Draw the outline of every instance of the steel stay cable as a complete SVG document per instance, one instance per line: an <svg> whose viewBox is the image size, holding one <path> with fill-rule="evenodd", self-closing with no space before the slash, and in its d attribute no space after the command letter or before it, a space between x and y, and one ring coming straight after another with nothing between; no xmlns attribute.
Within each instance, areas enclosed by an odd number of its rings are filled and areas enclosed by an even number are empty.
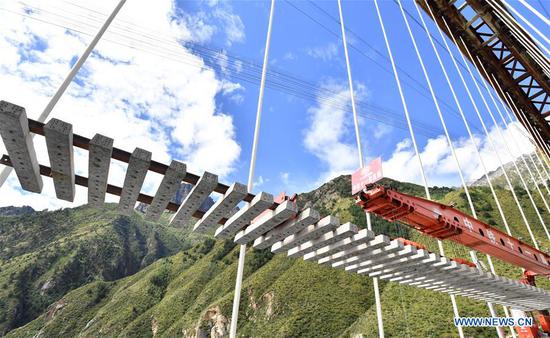
<svg viewBox="0 0 550 338"><path fill-rule="evenodd" d="M372 57L365 53L354 45L350 43L349 46L354 50L364 57L370 60L380 67L384 71L391 75L392 74L391 70L380 64L374 59ZM289 0L285 0L285 2L311 20L320 25L327 31L333 35L339 38L339 35L335 33L319 22L313 18L307 13L297 7L291 2ZM420 85L423 90L422 91L417 88L409 83L405 83L412 89L426 99L430 100L430 96L428 95L424 86ZM459 115L457 111L449 104L443 99L438 97L440 100L441 104L445 106L451 112L458 117ZM414 77L410 75L405 71L402 71L406 74L408 78L413 79L413 82L417 84L419 83ZM478 127L474 126L475 131L479 131ZM374 49L377 54L380 53L378 50Z"/></svg>
<svg viewBox="0 0 550 338"><path fill-rule="evenodd" d="M508 1L504 0L501 1L505 4L506 8L507 7L518 17L523 21L535 32L548 44L550 44L550 39L543 34L527 19L512 6ZM549 23L547 19L543 17L542 17L544 22L548 25L549 25ZM535 38L536 37L531 36L534 40L540 44L542 43ZM529 7L527 8L531 8L533 7Z"/></svg>
<svg viewBox="0 0 550 338"><path fill-rule="evenodd" d="M259 91L257 107L253 140L249 170L247 189L248 191L252 191L254 183L254 175L256 162L256 158L260 133L261 117L262 112L265 83L266 78L271 38L273 20L275 5L275 0L271 0L266 41L265 45L261 79ZM230 328L230 338L236 338L238 317L243 276L244 274L244 267L247 244L241 244L240 248L237 271L235 291L234 295Z"/></svg>
<svg viewBox="0 0 550 338"><path fill-rule="evenodd" d="M375 4L386 47L392 65L394 76L398 89L403 108L408 124L410 134L418 162L427 200L431 200L431 196L429 190L426 176L422 160L418 148L412 125L410 120L408 106L402 89L398 72L386 32L380 10L375 0ZM408 21L402 7L401 2L397 0L402 15L409 34L415 48L417 48L415 39L414 38ZM450 295L451 304L455 318L460 316L456 299L454 295ZM445 256L445 253L442 241L437 239L438 248L441 256ZM457 325L457 330L460 337L464 337L463 328Z"/></svg>
<svg viewBox="0 0 550 338"><path fill-rule="evenodd" d="M471 103L483 127L483 129L488 140L499 161L501 167L504 173L505 171L504 166L501 160L498 152L495 146L482 117L479 109L466 82L460 69L455 62L455 57L453 56L450 48L445 39L444 42L451 56L452 61L470 100ZM470 130L469 134L478 156L485 172L485 176L502 218L506 229L509 235L511 235L510 229L495 191L488 175L488 171L485 165L478 148L475 144L474 138ZM447 32L456 46L459 46L454 35L443 17L442 20L447 28ZM475 81L473 82L481 95L481 92ZM464 119L467 129L469 129L466 119ZM464 62L466 62L464 55L460 54L462 57ZM457 104L460 108L460 103L458 102L458 98L455 97L457 101ZM518 207L521 208L521 206L518 201ZM471 71L467 68L472 76ZM462 108L458 109L462 112ZM513 155L510 151L510 155L513 156ZM512 188L511 183L509 188Z"/></svg>
<svg viewBox="0 0 550 338"><path fill-rule="evenodd" d="M507 175L502 161L484 122L479 110L464 78L460 69L455 62L455 58L445 39L445 45L449 52L449 54L465 88L476 113L483 127L483 129L488 140L499 161L502 170L505 176L511 190L513 190L513 187L510 182ZM484 165L485 175L503 221L508 235L512 236L512 234L497 196L488 176L487 170ZM484 98L480 88L472 72L464 55L459 52L464 62L476 88L483 101L487 110L490 112L488 105ZM458 43L453 33L450 29L445 19L442 16L442 20L445 25L448 34L451 38L455 46L458 48ZM538 248L537 242L526 219L524 219L526 225L534 244ZM516 202L521 214L524 216L524 213L518 200L516 198ZM510 315L507 307L503 306L504 312L508 318ZM469 51L461 37L461 41L471 59ZM494 267L491 260L489 260L492 272L495 273ZM515 336L514 328L510 327L510 332ZM483 164L481 157L478 150L478 155ZM472 142L474 142L473 137L469 134L472 138ZM503 140L506 144L506 140L503 137ZM510 151L510 154L513 159L513 155ZM498 125L495 126L499 129Z"/></svg>
<svg viewBox="0 0 550 338"><path fill-rule="evenodd" d="M528 3L524 0L519 0L520 3L534 14L545 23L548 25L550 25L550 20L543 15ZM543 8L544 10L544 7Z"/></svg>
<svg viewBox="0 0 550 338"><path fill-rule="evenodd" d="M343 46L345 57L348 82L349 91L352 108L353 118L356 140L360 169L365 167L362 149L357 112L355 105L355 97L353 87L353 83L346 38L346 33L341 2L341 0L337 0L338 9L340 20L341 33ZM377 321L378 334L380 338L384 338L384 327L380 293L379 286L379 281L377 277L372 278L375 300L375 305ZM368 230L372 230L371 214L367 212L365 213Z"/></svg>
<svg viewBox="0 0 550 338"><path fill-rule="evenodd" d="M354 35L356 39L366 45L370 49L385 60L389 61L388 57L382 52L374 46L368 42L359 35L352 30L346 27L346 31ZM335 22L340 25L339 20L313 1L312 0L308 0L309 3ZM396 65L397 69L412 81L425 90L426 89L419 81L400 66ZM416 24L421 25L407 10L403 8L403 9L413 20ZM442 43L432 35L436 43L442 47L443 47ZM397 4L397 0L393 0L394 3ZM387 73L391 73L390 69ZM448 108L453 109L449 105ZM318 24L322 25L321 23Z"/></svg>
<svg viewBox="0 0 550 338"><path fill-rule="evenodd" d="M535 211L543 227L548 238L549 240L550 238L550 233L549 233L545 223L538 209L526 183L525 180L523 180L522 176L519 176L525 190L530 200L533 205ZM513 106L516 110L515 104L511 101L508 101L498 82L493 82L493 86L499 90L500 90L503 96L506 100L508 105L511 107ZM513 163L515 168L519 174L520 170L515 161L511 162Z"/></svg>
<svg viewBox="0 0 550 338"><path fill-rule="evenodd" d="M497 195L492 184L488 174L488 170L482 157L478 146L472 133L462 107L453 87L449 81L452 94L459 111L460 111L464 123L470 139L474 147L476 154L481 165L492 195L497 207L507 232L510 234L510 229L508 223ZM447 42L442 35L443 41L463 85L467 93L467 95L481 123L488 138L489 135L482 119L478 108L460 69L455 61L455 59ZM454 37L447 26L447 29L455 44L456 44ZM489 140L492 145L492 141L489 137ZM444 23L446 24L445 20L443 19Z"/></svg>
<svg viewBox="0 0 550 338"><path fill-rule="evenodd" d="M537 129L533 127L523 111L524 110L520 110L515 112L518 114L516 121L521 127L525 129L524 131L535 144L537 148L540 148L541 155L550 168L550 161L547 156L546 152L550 153L550 148L548 148ZM508 107L504 102L504 100L500 99L501 104L509 119L511 123L515 122L512 116L515 113L510 114L512 107ZM491 83L496 83L496 78L491 74L492 79ZM535 141L535 139L542 144L544 148L541 148ZM500 92L503 93L502 88L500 88ZM519 131L521 129L518 127Z"/></svg>
<svg viewBox="0 0 550 338"><path fill-rule="evenodd" d="M452 141L447 133L447 136L449 146L458 169L458 173L462 183L462 186L466 195L470 208L473 217L477 219L476 211L471 198L470 193L463 176L461 166L453 146ZM453 95L455 102L461 111L460 105L451 82L438 51L430 35L427 34L429 40L445 78L448 85ZM445 130L447 130L445 121L438 104L437 103L437 99L434 98L439 117ZM428 30L427 26L423 17L417 4L415 2L415 7L426 31ZM492 316L496 316L496 313L491 302L487 302L489 310ZM430 6L425 2L429 12L429 16L434 20L436 20ZM494 274L494 268L490 256L486 255L491 270ZM504 337L504 333L501 328L497 328L497 332L500 337ZM422 66L427 81L431 83L427 74L426 68ZM437 25L435 26L444 40L445 38ZM470 252L472 256L477 259L475 253L472 249ZM421 59L421 57L418 49L414 49L417 53L418 58ZM431 89L431 84L429 86Z"/></svg>
<svg viewBox="0 0 550 338"><path fill-rule="evenodd" d="M517 196L506 169L505 170L504 164L501 158L485 124L480 113L478 116L482 124L488 139L493 150L496 153L499 164L509 188L512 194L514 200L519 210L525 225L536 248L538 249L538 243L536 240L526 216ZM479 86L475 83L477 90L481 97L487 111L491 116L497 129L498 127L496 121L493 116L489 106L483 95ZM470 68L466 63L469 72L472 77L473 74ZM469 50L465 47L468 54L471 57ZM484 82L485 87L488 91L487 83ZM511 235L509 228L507 228L508 234Z"/></svg>

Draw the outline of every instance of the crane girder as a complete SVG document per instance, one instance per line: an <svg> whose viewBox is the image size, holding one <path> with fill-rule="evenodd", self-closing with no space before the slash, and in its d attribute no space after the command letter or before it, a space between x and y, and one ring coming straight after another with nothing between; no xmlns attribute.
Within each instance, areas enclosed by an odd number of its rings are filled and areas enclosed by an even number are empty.
<svg viewBox="0 0 550 338"><path fill-rule="evenodd" d="M550 255L489 225L450 206L418 197L402 193L380 185L371 185L357 195L357 203L366 211L377 215L391 222L401 222L429 236L443 240L450 240L473 249L484 253L529 271L534 274L550 276Z"/></svg>
<svg viewBox="0 0 550 338"><path fill-rule="evenodd" d="M493 87L498 95L508 104L506 95L510 95L519 112L512 107L510 109L531 134L533 139L544 152L550 157L550 126L548 120L550 116L550 62L546 54L541 51L535 42L514 19L500 0L461 0L457 1L439 0L415 0L420 6L435 22L445 34L449 35L446 23L458 41L462 38L473 58L469 57L462 43L458 42L458 46L461 51L480 71L483 76ZM539 134L540 138L525 125L527 121ZM504 92L496 88L494 78L498 83ZM489 78L481 68L480 60L488 74ZM429 6L434 17L430 16Z"/></svg>

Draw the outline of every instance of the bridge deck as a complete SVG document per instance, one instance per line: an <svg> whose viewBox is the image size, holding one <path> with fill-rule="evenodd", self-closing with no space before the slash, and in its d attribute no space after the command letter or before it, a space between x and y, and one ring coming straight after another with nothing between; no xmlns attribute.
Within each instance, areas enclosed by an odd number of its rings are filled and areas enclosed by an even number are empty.
<svg viewBox="0 0 550 338"><path fill-rule="evenodd" d="M136 200L155 206L150 213L156 217L164 209L175 212L171 223L179 226L188 224L192 217L198 218L195 229L201 231L212 229L214 224L223 224L215 232L216 237L227 237L235 235L235 242L241 244L255 242L257 247L266 248L270 246L273 253L286 253L291 257L299 257L348 271L439 292L454 294L513 307L522 310L543 309L550 308L550 293L545 290L522 284L516 281L488 273L406 243L401 239L391 240L388 236L378 235L366 229L359 230L356 225L349 223L341 225L339 219L331 215L321 218L315 209L307 209L299 213L295 202L290 200L274 204L272 195L264 193L254 196L247 192L244 185L236 183L229 187L219 184L216 175L206 172L201 177L185 172L184 165L174 162L170 167L151 161L151 153L137 148L132 155L112 147L112 140L97 136L91 141L75 134L72 143L76 146L91 150L90 165L96 164L97 157L105 160L110 151L112 157L130 163L123 188L110 185L103 179L110 165L94 166L98 176L90 179L74 174L73 167L74 184L86 186L93 181L96 199L90 201L95 205L103 202L105 192L121 196L121 213L131 211ZM20 155L20 149L28 150L27 159L37 158L28 136L30 126L44 135L44 125L31 120L26 125L20 110L0 114L0 118L6 119L6 115L17 122L19 137L8 149L9 156L3 155L0 163L14 166L19 178L26 168L16 167L12 162L12 157ZM139 193L144 177L152 167L166 175L160 185L155 198ZM195 185L181 205L168 202L181 180L189 180L190 176ZM207 213L198 210L201 203L215 190L224 194ZM38 166L41 175L53 177L52 169L44 166ZM232 215L234 208L242 199L251 203ZM9 138L11 128L0 128L3 139ZM65 133L63 140L66 147L69 133ZM62 164L67 170L67 161Z"/></svg>

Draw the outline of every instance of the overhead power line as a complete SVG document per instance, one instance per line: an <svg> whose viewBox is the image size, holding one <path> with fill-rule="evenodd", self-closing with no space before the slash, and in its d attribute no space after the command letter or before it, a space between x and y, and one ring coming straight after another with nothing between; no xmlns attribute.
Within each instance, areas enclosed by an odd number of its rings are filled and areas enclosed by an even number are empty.
<svg viewBox="0 0 550 338"><path fill-rule="evenodd" d="M186 52L181 45L171 38L163 38L162 34L152 35L150 31L143 31L141 27L117 19L127 25L114 24L108 36L103 40L119 45L141 51L176 62L184 63L196 67L206 68L202 62ZM268 74L267 87L290 95L321 104L328 104L333 108L348 110L348 105L333 99L339 92L329 88L323 87L276 70L271 70ZM1 8L5 11L86 35L90 35L89 29L95 29L95 23L101 20L102 13L95 11L90 15L84 15L69 11L51 11L21 2L26 10L19 12ZM260 68L256 63L227 54L223 51L194 43L185 43L186 47L212 65L224 65L224 75L231 79L254 84L259 84ZM361 111L360 116L404 130L407 128L405 122L399 114L387 108L363 101L358 101ZM440 134L440 129L425 123L415 121L420 133L427 137L434 137ZM74 18L80 17L85 20Z"/></svg>
<svg viewBox="0 0 550 338"><path fill-rule="evenodd" d="M428 89L419 81L402 67L397 66L399 72L405 75L406 79L403 83L428 100L431 100ZM321 22L289 0L285 0L285 2L297 11L321 27L329 33L339 39L340 35L326 26ZM359 41L389 64L389 58L384 53L361 37L361 36L347 27L345 30L353 35ZM385 72L392 75L391 69L360 49L352 43L347 42L351 49L355 50L358 54L372 62ZM340 25L340 20L312 1L310 0L308 2L317 9L332 20L335 24ZM438 99L445 108L456 116L455 117L460 118L459 112L451 105L438 95ZM413 19L419 26L420 22L407 11L406 10L407 15L413 18ZM437 44L443 48L444 46L440 41L436 39ZM481 132L478 127L474 125L472 128L478 132ZM433 37L430 32L426 31L427 32ZM461 62L461 66L464 67L464 66Z"/></svg>

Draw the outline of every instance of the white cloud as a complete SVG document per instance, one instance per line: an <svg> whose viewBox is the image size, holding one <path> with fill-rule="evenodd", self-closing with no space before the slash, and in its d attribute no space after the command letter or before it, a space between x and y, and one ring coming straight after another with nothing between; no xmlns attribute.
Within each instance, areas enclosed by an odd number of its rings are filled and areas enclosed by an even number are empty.
<svg viewBox="0 0 550 338"><path fill-rule="evenodd" d="M224 27L227 38L227 44L230 45L235 42L243 42L245 39L244 29L244 25L241 20L240 17L228 11L217 8L213 13L214 17L218 18L221 22L221 26Z"/></svg>
<svg viewBox="0 0 550 338"><path fill-rule="evenodd" d="M240 155L240 146L237 142L232 117L218 108L215 99L217 94L236 94L240 89L240 85L218 79L214 71L205 66L203 60L177 43L177 39L191 39L196 30L175 16L174 4L171 0L154 1L128 1L116 20L58 104L51 116L72 123L74 132L90 138L97 132L115 139L115 146L131 152L137 146L153 152L153 159L167 163L172 157L187 162L189 170L194 172L211 171L223 177L231 173ZM36 119L69 70L71 60L84 50L91 37L70 32L65 29L20 16L6 13L0 26L0 90L2 99L25 107L30 118ZM55 200L51 179L45 179L44 195L21 193L16 176L12 175L0 195L0 205L30 205L38 209L78 205L86 202L86 192L81 190L73 204ZM130 43L122 38L121 27L137 27L133 24L148 26L143 28L171 41L169 48L174 57L159 58L157 49L134 40ZM47 3L35 2L36 6L53 11L57 8L66 8L63 24L70 27L87 24L94 25L85 32L95 33L104 19L89 22L79 17L90 13L77 7L66 6L66 2L52 1ZM126 165L113 160L109 179L111 184L122 185ZM117 1L90 1L78 4L104 13L110 12ZM75 164L78 174L87 175L87 152L76 151ZM148 173L143 191L153 194L161 178L159 174ZM43 137L35 137L39 163L49 165ZM21 13L20 4L0 0L0 6ZM47 11L34 14L49 20ZM111 41L133 45L133 49ZM0 151L6 152L0 141ZM119 199L111 196L110 201ZM43 48L37 48L39 42Z"/></svg>
<svg viewBox="0 0 550 338"><path fill-rule="evenodd" d="M420 154L427 177L429 186L461 186L456 164L445 137L441 135L436 138L429 139ZM400 180L422 184L418 161L410 140L406 138L397 144L390 158L383 163L384 176ZM495 127L489 130L489 134L499 152L500 159L505 163L511 161L521 154L533 152L534 148L527 138L518 131L519 124L515 123L507 128L501 128L513 154L509 153L503 140ZM469 139L452 140L459 162L467 183L484 176L484 170L475 151L475 147ZM475 135L476 142L485 166L489 172L498 168L500 163L486 135ZM516 140L519 144L514 144L512 140Z"/></svg>
<svg viewBox="0 0 550 338"><path fill-rule="evenodd" d="M253 185L255 189L258 188L259 188L265 184L265 183L269 182L269 179L267 178L264 179L263 176L260 175L256 181L254 181Z"/></svg>
<svg viewBox="0 0 550 338"><path fill-rule="evenodd" d="M178 12L181 16L186 26L190 29L192 40L196 42L209 42L217 34L223 34L225 38L225 45L230 46L234 43L239 43L245 41L245 28L243 23L239 16L233 13L233 9L230 1L208 1L196 3L202 9L198 12L190 13L186 10L182 10Z"/></svg>
<svg viewBox="0 0 550 338"><path fill-rule="evenodd" d="M339 50L335 43L329 43L329 44L322 46L320 46L309 48L306 51L308 55L314 58L323 60L324 61L329 61L333 59L334 57L338 55L338 50Z"/></svg>
<svg viewBox="0 0 550 338"><path fill-rule="evenodd" d="M304 147L319 159L323 165L324 169L319 178L317 183L325 182L341 174L353 172L358 166L358 158L356 144L352 141L348 141L350 135L354 135L351 115L346 113L351 110L340 108L349 106L350 97L348 88L344 86L333 84L323 85L336 93L329 100L319 99L317 105L309 109L308 112L311 122L310 128L304 131ZM357 85L356 99L366 96L364 86Z"/></svg>
<svg viewBox="0 0 550 338"><path fill-rule="evenodd" d="M373 133L373 136L378 140L389 134L393 131L393 128L390 126L386 124L377 123L375 126Z"/></svg>
<svg viewBox="0 0 550 338"><path fill-rule="evenodd" d="M289 51L290 52L287 52L283 55L283 59L286 60L295 60L296 58L295 54Z"/></svg>
<svg viewBox="0 0 550 338"><path fill-rule="evenodd" d="M282 180L283 184L288 185L289 181L289 176L291 175L287 172L281 172L280 174L281 182Z"/></svg>

